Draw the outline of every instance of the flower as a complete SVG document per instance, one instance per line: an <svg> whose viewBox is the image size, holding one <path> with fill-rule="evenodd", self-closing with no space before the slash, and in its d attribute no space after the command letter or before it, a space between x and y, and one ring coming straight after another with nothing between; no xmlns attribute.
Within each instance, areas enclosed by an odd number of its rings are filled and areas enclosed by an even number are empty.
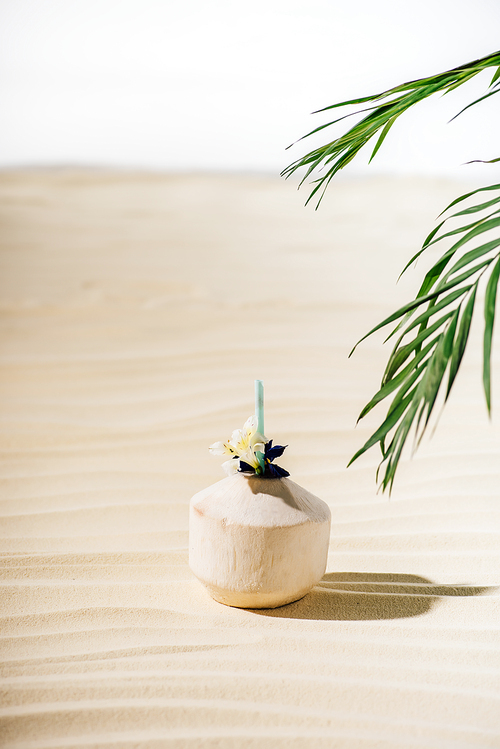
<svg viewBox="0 0 500 749"><path fill-rule="evenodd" d="M212 454L219 455L227 455L232 458L222 465L224 469L229 476L240 469L240 460L242 459L245 464L249 466L256 472L261 467L257 453L264 453L266 441L265 437L257 431L257 418L255 415L248 418L242 429L234 430L230 439L225 442L217 442L210 446L209 450Z"/></svg>
<svg viewBox="0 0 500 749"><path fill-rule="evenodd" d="M257 475L272 477L280 477L289 476L288 472L278 466L271 465L274 458L282 455L286 446L272 446L272 440L267 440L265 436L257 431L257 419L255 415L248 418L243 428L233 431L230 439L225 442L216 442L209 447L210 452L215 455L223 455L230 456L230 459L223 463L223 468L229 476L237 472L253 472Z"/></svg>
<svg viewBox="0 0 500 749"><path fill-rule="evenodd" d="M272 461L277 457L280 457L283 453L287 446L277 445L273 447L273 441L271 440L266 444L264 457L265 465L265 474L275 478L282 478L290 475L289 472L277 465L272 465Z"/></svg>

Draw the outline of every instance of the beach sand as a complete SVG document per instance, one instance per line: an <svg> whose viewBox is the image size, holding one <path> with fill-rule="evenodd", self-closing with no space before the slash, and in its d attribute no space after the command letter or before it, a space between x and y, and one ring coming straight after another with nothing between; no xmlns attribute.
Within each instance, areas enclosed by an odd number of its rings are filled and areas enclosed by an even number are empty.
<svg viewBox="0 0 500 749"><path fill-rule="evenodd" d="M402 462L391 497L378 493L374 475L380 454L374 449L347 470L347 461L382 420L383 410L356 426L357 415L378 387L389 351L380 334L364 342L349 360L349 350L363 334L416 292L428 262L425 258L396 285L397 275L434 225L437 214L469 185L434 179L342 178L333 183L319 211L303 206L307 193L272 176L171 175L75 170L1 173L1 447L2 669L1 746L22 749L175 747L232 748L334 747L365 749L500 747L500 346L497 334L493 358L493 420L488 420L481 383L482 309L458 381L434 435ZM208 445L227 436L253 413L253 379L265 380L266 435L289 447L280 462L297 482L326 501L333 512L328 572L303 600L275 610L252 611L226 607L212 600L188 568L188 506L191 495L223 478L221 459L208 454Z"/></svg>

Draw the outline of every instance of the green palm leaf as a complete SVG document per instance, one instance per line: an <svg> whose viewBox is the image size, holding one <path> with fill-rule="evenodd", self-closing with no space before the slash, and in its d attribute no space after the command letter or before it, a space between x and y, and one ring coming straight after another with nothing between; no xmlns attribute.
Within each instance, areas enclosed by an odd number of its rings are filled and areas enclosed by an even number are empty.
<svg viewBox="0 0 500 749"><path fill-rule="evenodd" d="M500 257L496 262L488 282L485 295L485 309L484 313L485 319L485 324L483 354L483 382L488 411L491 414L490 368L491 370L491 349L493 329L495 314L495 308L497 291L500 272Z"/></svg>
<svg viewBox="0 0 500 749"><path fill-rule="evenodd" d="M383 424L356 454L351 463L376 443L380 443L383 457L380 467L385 469L381 485L383 490L392 488L402 450L412 428L416 446L420 443L428 425L448 371L444 402L448 398L462 361L469 337L479 283L484 274L489 274L485 297L485 320L483 378L486 401L490 410L490 373L491 347L498 283L500 276L500 236L467 251L463 249L465 243L461 240L453 245L433 267L439 270L428 273L416 299L400 308L372 329L362 340L376 331L400 320L389 336L399 333L383 377L381 388L360 413L361 419L384 399L395 393L396 408L391 407ZM500 229L500 216L490 221L479 218L472 229L468 225L467 243L485 233ZM445 265L461 251L450 271L444 272ZM445 239L454 232L445 232L436 236L435 243ZM496 186L498 194L494 201L500 206L500 186ZM397 396L398 391L402 391L403 399ZM488 201L490 208L493 201Z"/></svg>
<svg viewBox="0 0 500 749"><path fill-rule="evenodd" d="M446 403L460 367L467 346L480 281L487 278L484 307L483 382L487 408L491 410L491 350L497 292L500 275L500 184L492 184L467 193L455 199L442 213L447 215L427 236L422 246L403 269L402 274L428 249L440 243L452 243L426 273L416 297L374 327L355 346L378 330L394 324L386 340L397 336L378 391L361 412L358 420L363 418L385 399L393 396L385 418L380 426L352 458L349 465L375 445L381 446L382 458L377 474L383 470L381 488L391 490L404 446L409 436L413 434L415 448L419 444L429 424L441 391ZM496 68L488 92L462 109L459 114L500 91L500 51L491 55L438 75L409 82L378 94L338 103L318 111L324 112L346 106L372 103L367 107L322 125L309 133L305 138L355 114L365 115L343 135L292 163L282 174L287 177L301 168L307 168L300 185L319 167L325 173L315 180L307 202L318 194L318 206L332 177L348 164L373 137L378 136L370 160L375 156L397 118L412 106L437 92L448 93L488 68ZM454 213L450 210L464 201L471 201L470 205ZM487 201L480 195L484 192L494 193ZM460 224L446 230L450 221ZM500 161L492 158L488 163Z"/></svg>
<svg viewBox="0 0 500 749"><path fill-rule="evenodd" d="M408 82L377 94L341 102L319 110L315 114L343 107L372 102L372 106L353 112L319 126L301 138L301 141L335 124L348 117L368 113L342 136L311 152L291 164L282 171L282 176L288 177L301 168L307 167L306 173L303 177L300 184L307 180L314 170L326 167L325 173L312 183L316 185L309 194L308 203L319 191L318 207L326 189L334 175L348 164L373 137L379 136L371 157L375 156L387 134L397 118L411 107L436 93L446 94L467 82L487 68L493 67L497 69L490 84L491 91L474 101L455 116L486 98L500 92L500 88L497 80L500 69L500 51L486 57L437 75Z"/></svg>

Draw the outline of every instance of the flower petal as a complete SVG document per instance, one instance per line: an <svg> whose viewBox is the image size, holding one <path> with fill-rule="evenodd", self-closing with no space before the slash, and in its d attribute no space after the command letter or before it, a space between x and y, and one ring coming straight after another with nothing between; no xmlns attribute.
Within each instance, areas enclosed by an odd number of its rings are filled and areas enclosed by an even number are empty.
<svg viewBox="0 0 500 749"><path fill-rule="evenodd" d="M231 454L228 448L226 443L222 442L215 442L209 447L209 451L215 455L222 455Z"/></svg>
<svg viewBox="0 0 500 749"><path fill-rule="evenodd" d="M266 458L270 461L272 461L276 458L282 456L287 446L276 445L267 450L266 454Z"/></svg>
<svg viewBox="0 0 500 749"><path fill-rule="evenodd" d="M255 432L251 438L250 441L250 445L253 446L257 443L262 443L265 445L268 441L265 436L258 432Z"/></svg>
<svg viewBox="0 0 500 749"><path fill-rule="evenodd" d="M248 448L248 440L246 432L240 429L233 431L229 444L235 449L238 454L244 451Z"/></svg>
<svg viewBox="0 0 500 749"><path fill-rule="evenodd" d="M271 477L276 478L283 478L289 476L289 472L279 466L274 464L268 463L266 467L266 471Z"/></svg>
<svg viewBox="0 0 500 749"><path fill-rule="evenodd" d="M259 468L259 462L256 456L252 450L248 448L248 450L241 454L240 458L254 469Z"/></svg>
<svg viewBox="0 0 500 749"><path fill-rule="evenodd" d="M246 473L251 472L249 473L254 473L255 469L249 464L242 460L239 461L240 465L240 471Z"/></svg>
<svg viewBox="0 0 500 749"><path fill-rule="evenodd" d="M227 461L222 464L222 467L228 476L235 474L239 469L240 461L237 459L232 459Z"/></svg>
<svg viewBox="0 0 500 749"><path fill-rule="evenodd" d="M251 415L246 421L244 425L244 429L250 437L252 435L257 431L258 420L256 415Z"/></svg>

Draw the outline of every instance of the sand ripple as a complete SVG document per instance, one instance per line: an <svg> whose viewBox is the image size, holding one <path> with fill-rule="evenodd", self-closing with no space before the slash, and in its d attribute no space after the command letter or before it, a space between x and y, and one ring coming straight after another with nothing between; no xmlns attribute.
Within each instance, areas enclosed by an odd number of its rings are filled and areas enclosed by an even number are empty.
<svg viewBox="0 0 500 749"><path fill-rule="evenodd" d="M0 483L2 701L0 711L1 746L15 749L260 748L390 749L500 747L500 435L497 416L488 424L477 379L481 340L475 338L462 375L434 437L400 472L392 499L377 495L374 480L376 454L345 470L350 455L370 433L370 425L353 428L358 412L377 386L387 352L370 341L348 361L349 347L376 321L414 291L410 280L394 288L398 271L458 186L446 182L371 180L339 183L319 214L305 210L289 185L265 178L40 172L1 175L2 235L2 472ZM289 446L286 463L295 480L330 503L333 519L328 569L321 583L303 600L275 610L249 611L227 608L210 599L187 566L189 498L221 477L218 461L207 454L207 445L241 424L252 411L253 378L265 379L267 432ZM494 395L500 393L500 347L494 354Z"/></svg>

